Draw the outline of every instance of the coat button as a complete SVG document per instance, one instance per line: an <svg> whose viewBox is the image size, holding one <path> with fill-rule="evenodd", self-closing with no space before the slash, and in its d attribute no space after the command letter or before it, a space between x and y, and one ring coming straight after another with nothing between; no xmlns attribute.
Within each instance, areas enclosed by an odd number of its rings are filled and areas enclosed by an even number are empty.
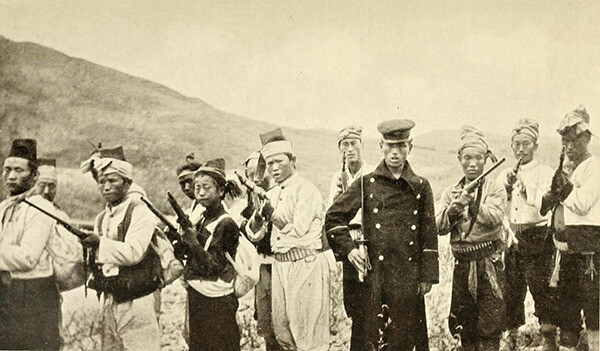
<svg viewBox="0 0 600 351"><path fill-rule="evenodd" d="M380 212L379 211L378 208L374 208L373 212L376 213Z"/></svg>
<svg viewBox="0 0 600 351"><path fill-rule="evenodd" d="M372 176L370 179L371 184L372 183L376 182L375 181L375 180Z"/></svg>
<svg viewBox="0 0 600 351"><path fill-rule="evenodd" d="M411 230L414 230L412 231L416 230L416 225L413 224L411 227Z"/></svg>
<svg viewBox="0 0 600 351"><path fill-rule="evenodd" d="M378 229L380 229L381 228L381 224L378 223L374 226Z"/></svg>
<svg viewBox="0 0 600 351"><path fill-rule="evenodd" d="M418 213L418 210L416 210L412 213L415 215L419 214Z"/></svg>
<svg viewBox="0 0 600 351"><path fill-rule="evenodd" d="M384 259L384 256L383 255L379 255L378 259L381 261L385 260Z"/></svg>
<svg viewBox="0 0 600 351"><path fill-rule="evenodd" d="M421 198L421 194L420 193L416 195L416 199L420 199Z"/></svg>
<svg viewBox="0 0 600 351"><path fill-rule="evenodd" d="M414 243L415 242L411 241L409 243L410 246L414 245Z"/></svg>
<svg viewBox="0 0 600 351"><path fill-rule="evenodd" d="M409 256L408 261L412 261L412 257L410 257Z"/></svg>

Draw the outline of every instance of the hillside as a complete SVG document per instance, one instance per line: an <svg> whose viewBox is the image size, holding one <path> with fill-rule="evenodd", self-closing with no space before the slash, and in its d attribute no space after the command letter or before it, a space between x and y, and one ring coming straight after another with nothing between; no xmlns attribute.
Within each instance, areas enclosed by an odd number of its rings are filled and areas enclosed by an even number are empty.
<svg viewBox="0 0 600 351"><path fill-rule="evenodd" d="M19 137L29 137L38 139L39 156L57 158L61 180L57 200L73 218L90 219L103 205L90 175L80 175L79 162L88 157L94 143L102 142L105 147L123 145L128 159L133 163L135 180L146 189L150 197L164 211L168 211L164 193L170 189L181 199L174 173L176 166L187 153L194 152L199 161L221 156L227 160L228 169L239 168L247 155L260 146L258 134L276 127L277 120L272 124L253 120L218 110L199 99L185 96L162 85L130 75L32 43L12 41L0 36L0 148L0 159L5 157L12 139ZM336 148L336 131L291 129L284 126L284 133L293 143L298 156L298 170L316 184L326 197L331 175L341 167L341 160ZM454 150L459 139L459 131L437 131L415 137L415 147L410 158L417 173L430 178L436 195L460 174ZM541 142L540 152L541 160L554 166L558 160L559 139L548 137ZM490 143L498 155L508 157L507 165L513 162L506 136L489 135ZM381 160L377 140L366 140L364 153L367 164L374 166Z"/></svg>
<svg viewBox="0 0 600 351"><path fill-rule="evenodd" d="M166 210L163 191L179 187L173 178L175 166L191 151L201 160L222 156L228 161L228 168L237 168L249 153L260 146L259 133L272 129L275 125L252 120L217 110L199 99L184 96L164 86L79 59L33 43L19 43L0 37L0 140L0 157L4 158L9 149L10 140L19 137L37 138L40 157L56 157L62 173L67 175L68 182L78 186L83 184L87 188L70 187L67 195L76 197L75 204L64 198L65 192L59 190L59 199L75 217L87 217L101 206L100 199L92 183L72 169L78 167L80 161L88 157L92 143L102 142L107 147L123 144L128 159L134 164L136 180L146 188L150 196ZM295 130L284 127L284 132L295 144L299 159L299 169L324 189L327 177L316 174L331 174L336 167L327 165L328 160L336 159L335 132ZM314 171L318 165L326 165L321 173ZM325 149L322 145L332 145ZM320 152L311 152L320 148Z"/></svg>

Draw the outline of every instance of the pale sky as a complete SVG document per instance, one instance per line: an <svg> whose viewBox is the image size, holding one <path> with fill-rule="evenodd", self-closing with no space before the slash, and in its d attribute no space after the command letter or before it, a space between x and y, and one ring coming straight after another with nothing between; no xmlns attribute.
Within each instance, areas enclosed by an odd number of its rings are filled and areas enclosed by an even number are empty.
<svg viewBox="0 0 600 351"><path fill-rule="evenodd" d="M416 134L438 129L457 129L464 124L472 124L486 131L508 134L517 118L527 117L538 119L542 133L553 134L561 117L579 104L584 104L592 118L592 128L598 136L600 129L600 1L450 1L297 1L268 0L258 1L137 1L17 1L0 0L0 34L14 41L31 41L84 59L163 84L186 95L199 98L219 109L251 118L299 128L322 128L336 130L350 124L362 125L366 133L374 136L377 122L392 118L411 118L417 122Z"/></svg>

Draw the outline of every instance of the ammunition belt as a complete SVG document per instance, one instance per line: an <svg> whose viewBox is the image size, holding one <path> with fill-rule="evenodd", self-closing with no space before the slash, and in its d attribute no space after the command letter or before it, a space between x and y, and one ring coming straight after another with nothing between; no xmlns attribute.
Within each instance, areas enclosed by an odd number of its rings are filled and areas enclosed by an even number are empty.
<svg viewBox="0 0 600 351"><path fill-rule="evenodd" d="M323 251L319 249L311 249L295 248L291 248L288 252L282 253L274 253L273 257L279 262L291 262L300 260L310 256L314 256Z"/></svg>
<svg viewBox="0 0 600 351"><path fill-rule="evenodd" d="M459 261L476 261L490 256L495 253L498 249L498 241L485 241L487 242L470 243L466 246L461 247L457 248L453 246L452 251L455 258Z"/></svg>

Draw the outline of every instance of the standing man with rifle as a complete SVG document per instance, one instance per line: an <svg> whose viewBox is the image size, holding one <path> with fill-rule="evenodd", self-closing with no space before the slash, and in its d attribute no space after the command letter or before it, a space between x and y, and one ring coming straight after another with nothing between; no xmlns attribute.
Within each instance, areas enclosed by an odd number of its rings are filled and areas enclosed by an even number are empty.
<svg viewBox="0 0 600 351"><path fill-rule="evenodd" d="M276 351L281 349L275 337L272 316L272 291L271 287L272 281L272 265L274 261L273 254L270 243L272 228L267 228L267 232L261 237L254 236L252 231L247 229L248 221L242 226L242 230L251 241L255 244L257 251L261 258L259 281L255 287L255 305L257 321L257 333L265 339L266 351ZM241 214L249 220L256 210L260 211L260 207L267 203L266 192L272 189L275 185L271 176L259 167L260 157L260 152L254 152L244 161L246 179L239 176L240 182L246 186L248 194L247 208Z"/></svg>
<svg viewBox="0 0 600 351"><path fill-rule="evenodd" d="M505 294L508 336L507 344L510 350L517 350L518 327L525 324L525 299L528 287L535 303L535 313L541 325L542 347L543 351L557 351L556 340L556 326L552 324L555 302L552 298L553 290L548 286L553 264L554 245L547 229L548 215L543 216L539 214L543 196L550 188L550 182L553 172L549 166L541 164L534 156L538 148L539 126L534 119L520 119L512 130L511 147L517 162L514 168L509 168L500 173L498 180L505 188L509 199L506 214L510 227L517 240L508 249L505 255L506 293Z"/></svg>
<svg viewBox="0 0 600 351"><path fill-rule="evenodd" d="M504 160L498 162L484 174L484 167L488 159L495 160L482 133L469 125L462 128L461 141L458 151L458 160L462 167L464 175L459 182L446 188L439 201L436 218L440 236L450 234L450 241L452 252L456 260L452 286L452 297L449 320L449 328L452 335L461 339L463 350L498 350L501 336L505 323L505 303L503 297L504 279L505 281L501 251L504 237L503 222L506 206L506 192L502 185L484 177Z"/></svg>
<svg viewBox="0 0 600 351"><path fill-rule="evenodd" d="M248 228L260 238L268 231L268 227L272 227L271 244L275 260L272 266L272 304L274 329L277 340L284 350L328 350L330 342L330 264L333 260L333 254L323 248L322 228L325 203L322 195L316 186L298 175L296 169L296 159L291 142L285 139L280 128L261 135L262 146L261 153L266 162L268 171L278 185L267 192L269 205L258 211L251 217Z"/></svg>
<svg viewBox="0 0 600 351"><path fill-rule="evenodd" d="M338 148L342 157L342 164L341 171L336 172L332 178L330 188L328 206L331 206L340 195L347 191L350 185L356 181L360 181L363 175L363 168L362 151L363 147L362 138L362 127L348 126L340 131L338 135ZM361 350L364 344L363 327L360 322L364 319L361 314L363 310L361 301L366 292L363 282L365 272L359 273L346 257L342 257L338 256L337 259L342 261L343 277L343 301L346 313L353 320L350 348L352 350ZM352 238L355 241L364 239L361 220L362 218L362 207L349 224L349 231Z"/></svg>
<svg viewBox="0 0 600 351"><path fill-rule="evenodd" d="M160 350L160 333L154 304L156 298L154 294L161 284L161 271L160 258L153 249L149 247L155 228L155 217L145 205L128 195L132 182L133 165L126 161L122 151L114 153L97 161L95 165L99 187L102 196L107 202L106 208L96 217L94 233L81 241L84 247L93 249L92 279L89 284L90 288L95 289L102 298L102 350L122 349L127 350Z"/></svg>
<svg viewBox="0 0 600 351"><path fill-rule="evenodd" d="M102 163L101 158L119 158L123 153L123 147L119 146L112 148L103 148L100 142L97 147L95 147L88 159L81 162L80 164L80 168L84 174L90 172L95 181L98 182L98 165ZM128 196L136 200L147 196L145 190L138 184L133 181L128 190Z"/></svg>
<svg viewBox="0 0 600 351"><path fill-rule="evenodd" d="M416 125L410 119L384 121L377 126L381 134L380 147L384 158L374 171L351 184L346 192L339 195L326 213L325 229L332 251L349 262L358 274L362 274L364 281L356 283L361 295L356 295L353 327L352 350L410 350L416 346L420 351L427 348L427 330L425 314L424 296L438 280L439 271L433 194L428 180L415 174L407 158L412 148L411 129ZM350 234L351 224L361 207L365 240L354 240ZM387 314L382 327L378 319L379 314ZM369 272L369 261L372 267Z"/></svg>
<svg viewBox="0 0 600 351"><path fill-rule="evenodd" d="M599 304L599 295L600 287L598 274L600 247L600 186L598 182L600 178L600 159L590 153L588 147L592 134L589 128L590 117L582 105L564 116L557 130L561 136L563 148L561 159L568 158L567 167L559 167L553 176L550 191L543 196L541 215L545 214L549 209L554 208L553 215L554 243L557 250L555 264L551 284L557 287L558 300L557 307L560 313L555 322L560 329L560 344L570 350L581 349L588 345L590 350L598 350ZM582 309L584 314L588 341L583 336L581 314Z"/></svg>
<svg viewBox="0 0 600 351"><path fill-rule="evenodd" d="M1 230L0 235L0 349L21 350L39 349L44 350L59 350L61 343L59 328L61 317L60 295L56 283L50 254L47 249L47 244L55 230L54 220L23 202L26 198L32 203L48 211L54 211L52 204L41 196L34 194L38 173L36 141L31 139L17 139L13 141L9 156L5 159L3 169L3 181L10 194L0 205Z"/></svg>

